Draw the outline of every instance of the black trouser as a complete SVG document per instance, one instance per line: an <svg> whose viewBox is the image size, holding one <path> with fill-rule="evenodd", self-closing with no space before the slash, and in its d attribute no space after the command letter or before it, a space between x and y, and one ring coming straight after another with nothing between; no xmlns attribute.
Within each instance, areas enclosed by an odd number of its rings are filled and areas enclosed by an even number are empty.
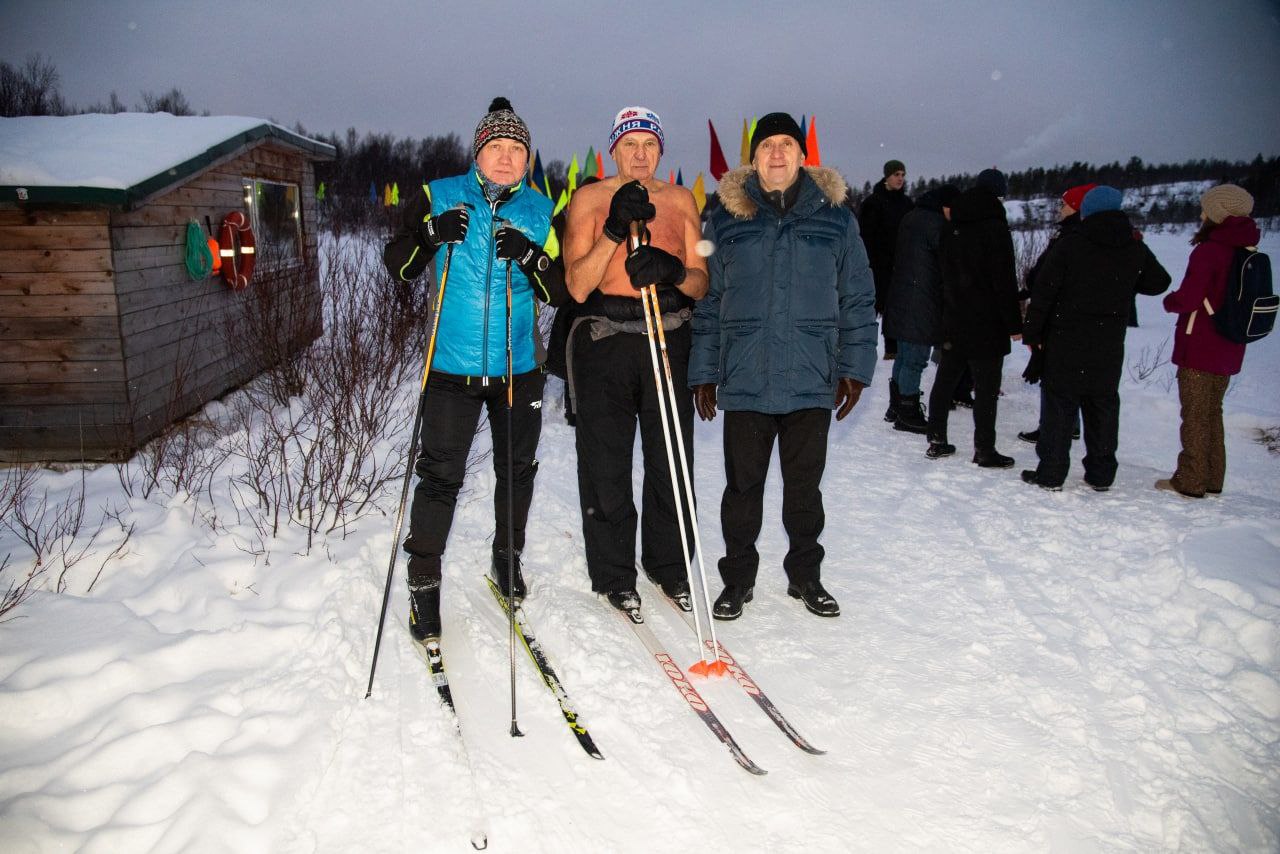
<svg viewBox="0 0 1280 854"><path fill-rule="evenodd" d="M789 549L783 563L789 582L795 585L818 579L825 551L817 541L826 523L820 486L825 466L831 410L815 407L778 416L748 411L725 411L723 440L727 481L721 504L721 522L726 551L718 566L725 585L754 586L760 558L755 546L762 524L764 489L775 437L777 441L783 486L782 521L789 538Z"/></svg>
<svg viewBox="0 0 1280 854"><path fill-rule="evenodd" d="M592 341L590 323L583 323L575 333L573 360L577 406L576 440L581 511L588 568L593 590L602 593L634 590L637 516L632 489L633 451L637 421L640 429L644 471L641 520L642 564L649 575L662 584L685 577L685 557L682 552L652 363L646 334L617 333ZM691 332L688 323L666 333L681 428L691 476L693 466L692 399L686 383ZM692 549L692 526L685 533Z"/></svg>
<svg viewBox="0 0 1280 854"><path fill-rule="evenodd" d="M1092 486L1107 487L1112 484L1116 473L1120 401L1118 391L1086 395L1055 392L1042 383L1041 399L1040 432L1036 447L1038 457L1037 482L1056 487L1064 482L1069 469L1072 434L1078 419L1083 412L1083 436L1086 452L1083 462L1085 480Z"/></svg>
<svg viewBox="0 0 1280 854"><path fill-rule="evenodd" d="M929 399L928 416L928 434L931 439L946 441L948 419L952 398L966 369L971 373L974 387L973 419L974 423L974 447L977 452L995 451L997 402L1000 390L1003 356L968 358L943 348Z"/></svg>
<svg viewBox="0 0 1280 854"><path fill-rule="evenodd" d="M486 408L493 445L495 533L493 549L522 549L537 467L535 456L541 429L541 402L545 378L540 369L514 377L514 405L511 412L513 471L512 531L508 531L507 385L504 378L491 378L486 386L479 378L466 378L433 372L429 379L416 472L420 478L415 490L410 516L410 533L403 546L410 556L408 562L409 583L416 585L441 578L441 562L481 409Z"/></svg>

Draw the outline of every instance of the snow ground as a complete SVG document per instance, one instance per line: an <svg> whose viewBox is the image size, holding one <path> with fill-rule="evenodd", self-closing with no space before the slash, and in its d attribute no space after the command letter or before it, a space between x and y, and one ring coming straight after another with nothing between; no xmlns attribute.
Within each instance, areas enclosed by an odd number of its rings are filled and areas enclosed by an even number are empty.
<svg viewBox="0 0 1280 854"><path fill-rule="evenodd" d="M199 524L186 497L130 501L136 529L125 560L110 565L92 594L39 592L0 632L0 851L234 852L464 851L476 823L486 821L490 851L513 851L1274 851L1280 848L1280 540L1279 458L1256 441L1256 430L1280 426L1280 334L1253 346L1225 401L1230 470L1224 496L1192 502L1150 488L1176 461L1178 405L1170 366L1124 378L1119 480L1106 495L1087 489L1076 466L1064 492L1048 494L1017 479L1035 453L1014 435L1035 425L1039 391L1020 380L1025 350L1006 360L999 446L1019 460L1013 471L979 471L964 454L973 429L964 411L951 420L957 456L928 462L922 438L894 432L880 418L887 401L887 363L850 418L833 427L827 474L824 581L844 609L839 620L816 619L785 595L777 465L769 483L758 592L740 621L717 625L719 636L801 732L829 753L813 757L794 749L731 681L697 685L766 777L747 776L690 712L618 617L589 591L578 518L573 441L550 388L526 561L532 590L526 611L606 761L583 754L523 654L517 661L521 739L511 739L506 622L481 581L492 528L492 470L473 476L458 510L446 571L444 645L476 781L473 791L449 723L409 641L399 576L372 699L362 700L391 539L391 517L366 519L354 534L302 558L301 537L288 532L261 561ZM722 548L716 510L723 477L719 421L696 426L696 473L707 562ZM1140 300L1141 328L1129 334L1129 364L1150 363L1173 326L1155 298ZM692 634L644 587L653 628L682 663L698 658ZM1178 280L1189 252L1185 234L1151 234L1152 247ZM124 501L113 469L89 474L89 502ZM70 489L78 474L46 474L53 490ZM1280 256L1274 235L1262 247Z"/></svg>

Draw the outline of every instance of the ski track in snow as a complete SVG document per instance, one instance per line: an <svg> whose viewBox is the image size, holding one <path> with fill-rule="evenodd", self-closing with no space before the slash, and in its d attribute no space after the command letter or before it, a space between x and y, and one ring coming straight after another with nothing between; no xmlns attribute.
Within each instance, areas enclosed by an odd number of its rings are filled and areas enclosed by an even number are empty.
<svg viewBox="0 0 1280 854"><path fill-rule="evenodd" d="M1228 483L1223 497L1188 502L1150 488L1176 458L1178 411L1168 368L1124 381L1119 475L1113 491L1098 495L1080 482L1079 445L1065 490L1049 494L1017 480L1035 452L1013 436L1034 425L1039 391L1020 382L1023 350L1007 359L998 427L1001 448L1019 460L1013 471L984 471L969 463L970 413L951 414L952 459L926 461L923 440L884 425L888 362L849 419L833 427L827 472L824 582L843 606L840 619L819 620L785 594L778 466L770 473L757 593L740 621L714 625L721 640L823 757L797 751L731 680L694 683L749 756L770 773L757 780L738 768L607 604L589 591L578 517L573 440L549 385L539 475L526 552L529 621L606 760L585 756L516 640L519 738L511 738L507 620L483 584L493 523L491 461L474 471L460 501L444 575L445 657L475 780L407 631L400 560L372 699L363 699L391 536L391 516L365 519L352 536L302 556L302 541L290 531L259 559L196 523L184 498L131 502L138 525L128 558L109 566L91 597L38 593L0 635L0 851L195 852L463 851L481 826L493 852L748 850L1021 852L1265 851L1280 848L1280 506L1274 485L1280 460L1251 439L1253 430L1280 422L1280 335L1254 346L1227 396ZM718 505L723 482L719 422L697 424L695 469L707 566L720 556ZM642 584L648 622L682 667L699 658L693 634ZM1139 300L1143 327L1129 334L1129 362L1167 338L1171 324L1155 300ZM1177 280L1186 262L1185 234L1148 236ZM89 475L91 499L116 496L115 473L106 467ZM50 474L55 491L71 481Z"/></svg>

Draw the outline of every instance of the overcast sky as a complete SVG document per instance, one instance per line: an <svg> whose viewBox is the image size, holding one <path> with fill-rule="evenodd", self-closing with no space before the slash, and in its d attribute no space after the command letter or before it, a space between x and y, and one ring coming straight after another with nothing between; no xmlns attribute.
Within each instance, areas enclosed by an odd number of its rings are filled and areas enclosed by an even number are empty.
<svg viewBox="0 0 1280 854"><path fill-rule="evenodd" d="M707 119L713 120L731 166L737 160L743 118L777 110L816 116L823 161L856 182L879 179L885 159L903 159L911 178L997 166L1007 169L1078 161L1107 162L1137 155L1150 162L1280 154L1280 3L1275 0L982 2L882 2L705 0L596 3L589 0L507 3L490 0L311 0L307 2L0 0L0 58L13 64L38 51L58 67L63 96L77 105L105 102L112 89L130 106L140 102L140 92L180 88L196 110L270 118L317 132L375 131L415 137L456 131L467 141L493 95L507 95L528 125L545 162L606 144L613 116L623 105L642 104L661 114L668 141L662 169L682 167L687 183L708 167Z"/></svg>

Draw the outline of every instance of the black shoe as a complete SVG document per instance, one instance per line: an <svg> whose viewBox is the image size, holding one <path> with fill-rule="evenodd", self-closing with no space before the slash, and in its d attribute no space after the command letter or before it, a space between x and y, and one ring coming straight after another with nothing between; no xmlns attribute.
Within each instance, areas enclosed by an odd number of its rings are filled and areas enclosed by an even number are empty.
<svg viewBox="0 0 1280 854"><path fill-rule="evenodd" d="M431 639L438 639L441 633L440 602L440 583L438 579L421 585L410 584L410 612L409 616L411 633L414 640L421 643Z"/></svg>
<svg viewBox="0 0 1280 854"><path fill-rule="evenodd" d="M508 593L507 581L508 561L508 553L502 549L495 549L493 553L492 570L492 576L501 594L506 597ZM520 553L517 551L514 556L513 564L514 568L512 598L518 602L524 599L527 594L527 589L521 571Z"/></svg>
<svg viewBox="0 0 1280 854"><path fill-rule="evenodd" d="M1111 484L1096 484L1092 482L1087 477L1082 480L1096 492L1104 492L1109 491Z"/></svg>
<svg viewBox="0 0 1280 854"><path fill-rule="evenodd" d="M983 468L1010 468L1014 466L1015 462L1014 458L1000 454L1000 452L993 450L976 452L972 462Z"/></svg>
<svg viewBox="0 0 1280 854"><path fill-rule="evenodd" d="M713 617L717 620L727 621L736 619L741 616L744 605L753 599L753 587L747 586L727 585L715 601L712 612Z"/></svg>
<svg viewBox="0 0 1280 854"><path fill-rule="evenodd" d="M1020 440L1032 444L1036 444L1038 441L1040 432L1039 427L1033 430L1020 432L1017 435Z"/></svg>
<svg viewBox="0 0 1280 854"><path fill-rule="evenodd" d="M664 594L676 604L682 611L689 612L693 610L689 585L686 578L681 577L673 581L660 585Z"/></svg>
<svg viewBox="0 0 1280 854"><path fill-rule="evenodd" d="M913 395L899 395L894 426L894 429L915 434L926 434L928 430L928 425L923 408L920 402L920 393Z"/></svg>
<svg viewBox="0 0 1280 854"><path fill-rule="evenodd" d="M1021 473L1021 479L1026 483L1037 486L1049 491L1061 491L1062 484L1053 485L1039 481L1037 470L1023 470Z"/></svg>
<svg viewBox="0 0 1280 854"><path fill-rule="evenodd" d="M956 454L956 446L946 443L945 440L938 440L930 439L928 447L926 451L926 456L931 459L937 459L950 456Z"/></svg>
<svg viewBox="0 0 1280 854"><path fill-rule="evenodd" d="M972 409L974 404L974 400L971 394L966 393L966 394L955 397L952 402L952 408L960 407Z"/></svg>
<svg viewBox="0 0 1280 854"><path fill-rule="evenodd" d="M620 611L627 612L637 611L641 605L641 601L638 593L634 590L616 591L605 594L607 600L611 606Z"/></svg>
<svg viewBox="0 0 1280 854"><path fill-rule="evenodd" d="M898 416L898 410L900 399L899 388L896 381L890 379L890 401L884 415L884 421L892 423L896 421Z"/></svg>
<svg viewBox="0 0 1280 854"><path fill-rule="evenodd" d="M824 617L837 617L841 613L838 604L822 586L820 582L816 579L798 585L794 584L788 586L787 593L793 598L801 599L809 611L816 615Z"/></svg>

